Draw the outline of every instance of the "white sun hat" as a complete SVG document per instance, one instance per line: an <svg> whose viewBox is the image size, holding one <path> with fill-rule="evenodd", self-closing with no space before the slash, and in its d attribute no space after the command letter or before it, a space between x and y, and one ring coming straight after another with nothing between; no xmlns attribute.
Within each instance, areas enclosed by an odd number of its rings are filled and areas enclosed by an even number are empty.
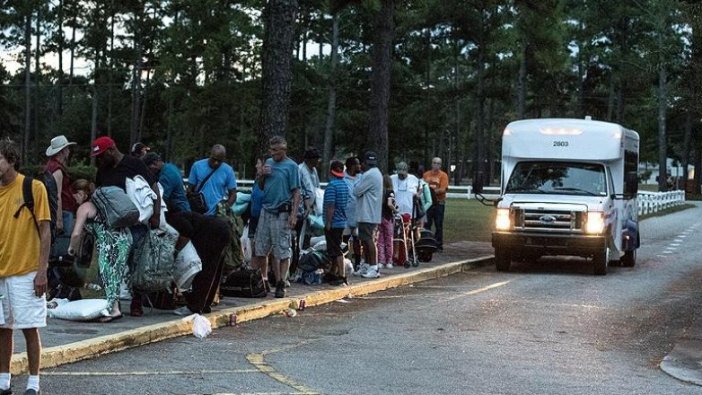
<svg viewBox="0 0 702 395"><path fill-rule="evenodd" d="M60 135L51 139L51 145L47 148L46 152L46 156L49 157L53 156L60 152L63 149L68 146L78 144L74 142L69 142L64 135Z"/></svg>

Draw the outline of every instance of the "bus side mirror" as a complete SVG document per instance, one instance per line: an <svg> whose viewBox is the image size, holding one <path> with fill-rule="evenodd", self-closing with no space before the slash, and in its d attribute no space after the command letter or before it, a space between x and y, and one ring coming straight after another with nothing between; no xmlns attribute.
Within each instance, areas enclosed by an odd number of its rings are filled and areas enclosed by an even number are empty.
<svg viewBox="0 0 702 395"><path fill-rule="evenodd" d="M638 192L638 176L636 172L628 172L625 176L625 188L624 193L630 195L636 195Z"/></svg>
<svg viewBox="0 0 702 395"><path fill-rule="evenodd" d="M472 184L472 192L475 194L481 194L483 191L483 183L480 177L475 177Z"/></svg>

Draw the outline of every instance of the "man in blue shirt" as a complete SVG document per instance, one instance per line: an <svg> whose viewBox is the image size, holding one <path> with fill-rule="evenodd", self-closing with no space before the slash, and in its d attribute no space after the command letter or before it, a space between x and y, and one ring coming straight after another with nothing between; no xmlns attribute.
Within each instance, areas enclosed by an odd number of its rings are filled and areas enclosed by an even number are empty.
<svg viewBox="0 0 702 395"><path fill-rule="evenodd" d="M169 214L180 212L190 212L191 208L185 194L185 189L183 179L180 171L173 163L165 163L158 153L150 152L144 156L143 160L146 165L153 174L158 178L159 182L163 188L163 192L162 199L165 201Z"/></svg>
<svg viewBox="0 0 702 395"><path fill-rule="evenodd" d="M267 255L272 251L274 259L273 270L276 280L275 298L281 298L285 296L285 282L289 269L291 253L291 232L295 227L297 220L296 212L300 204L300 180L298 166L294 161L287 157L287 142L282 136L274 136L269 141L269 148L272 158L267 159L263 167L260 185L263 190L262 208L256 233L254 252L254 267L261 268L262 273L267 273Z"/></svg>
<svg viewBox="0 0 702 395"><path fill-rule="evenodd" d="M207 206L207 210L204 214L210 216L216 216L217 203L227 198L227 206L231 207L236 200L236 190L237 186L235 174L231 166L224 162L226 159L226 151L225 147L219 144L215 144L212 148L209 157L195 162L191 168L188 180L190 190L202 192Z"/></svg>
<svg viewBox="0 0 702 395"><path fill-rule="evenodd" d="M330 165L330 173L332 177L327 186L324 193L324 212L325 234L327 253L328 257L332 260L332 266L329 273L335 278L331 281L334 285L348 284L345 269L343 255L341 249L342 236L347 223L346 209L348 202L349 189L344 179L344 164L339 161L332 161Z"/></svg>

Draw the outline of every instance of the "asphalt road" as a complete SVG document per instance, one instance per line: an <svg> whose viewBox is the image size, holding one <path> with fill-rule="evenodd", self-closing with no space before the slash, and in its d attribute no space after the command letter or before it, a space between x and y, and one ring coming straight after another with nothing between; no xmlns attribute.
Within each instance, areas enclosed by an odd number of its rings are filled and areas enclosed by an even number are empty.
<svg viewBox="0 0 702 395"><path fill-rule="evenodd" d="M491 267L303 311L295 317L278 316L216 331L204 340L180 338L45 371L42 380L43 394L366 394L701 394L702 388L678 381L662 372L657 366L702 307L702 265L699 252L702 247L702 226L698 225L702 206L643 222L642 245L635 268L612 267L607 277L592 276L590 264L580 259L545 259L536 263L516 264L512 273L498 273Z"/></svg>

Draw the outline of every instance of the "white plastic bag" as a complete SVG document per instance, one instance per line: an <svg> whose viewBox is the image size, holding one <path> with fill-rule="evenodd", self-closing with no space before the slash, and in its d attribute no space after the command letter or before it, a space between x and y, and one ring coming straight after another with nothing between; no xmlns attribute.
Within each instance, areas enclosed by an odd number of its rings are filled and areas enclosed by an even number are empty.
<svg viewBox="0 0 702 395"><path fill-rule="evenodd" d="M249 225L244 226L240 240L242 248L243 258L245 262L250 262L252 259L252 248L251 241L249 237Z"/></svg>
<svg viewBox="0 0 702 395"><path fill-rule="evenodd" d="M193 318L193 327L192 331L194 336L199 339L202 339L208 336L212 331L211 324L209 320L203 316L199 314L195 314Z"/></svg>
<svg viewBox="0 0 702 395"><path fill-rule="evenodd" d="M97 318L110 315L108 303L105 299L84 299L69 302L59 303L56 308L47 309L47 316L50 318L54 318L75 321L86 321L93 320Z"/></svg>
<svg viewBox="0 0 702 395"><path fill-rule="evenodd" d="M202 269L202 262L195 249L192 242L188 242L178 253L175 264L176 266L174 275L177 287L180 289L189 289L194 278Z"/></svg>

